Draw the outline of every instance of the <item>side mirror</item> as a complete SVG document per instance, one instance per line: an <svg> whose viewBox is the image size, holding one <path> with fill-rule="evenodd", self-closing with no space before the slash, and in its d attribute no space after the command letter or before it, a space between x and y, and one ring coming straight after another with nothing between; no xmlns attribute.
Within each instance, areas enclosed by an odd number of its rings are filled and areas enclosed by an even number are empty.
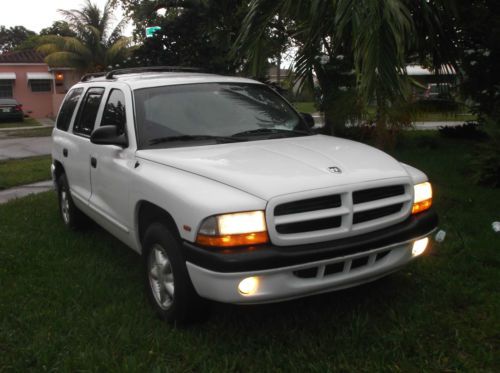
<svg viewBox="0 0 500 373"><path fill-rule="evenodd" d="M308 126L309 128L313 128L315 126L315 122L313 117L311 114L307 113L305 113L301 112L300 114Z"/></svg>
<svg viewBox="0 0 500 373"><path fill-rule="evenodd" d="M128 146L128 141L125 134L118 134L118 127L110 125L105 125L107 126L102 126L94 130L91 135L90 139L91 143L102 145L115 145L124 148Z"/></svg>

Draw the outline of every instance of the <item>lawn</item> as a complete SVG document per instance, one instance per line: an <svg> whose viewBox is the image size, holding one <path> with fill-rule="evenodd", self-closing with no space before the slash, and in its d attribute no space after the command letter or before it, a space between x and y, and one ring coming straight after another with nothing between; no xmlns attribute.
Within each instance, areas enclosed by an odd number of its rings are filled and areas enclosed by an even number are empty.
<svg viewBox="0 0 500 373"><path fill-rule="evenodd" d="M457 112L435 111L416 111L413 120L418 121L472 121L477 119L477 116L468 112ZM295 102L294 105L296 109L300 112L313 113L318 111L313 102ZM375 116L376 111L375 107L368 107L367 112L368 116Z"/></svg>
<svg viewBox="0 0 500 373"><path fill-rule="evenodd" d="M33 183L39 181L49 180L51 177L50 172L51 156L40 156L36 157L33 157L0 161L0 190L10 188L15 186Z"/></svg>
<svg viewBox="0 0 500 373"><path fill-rule="evenodd" d="M376 371L413 372L499 371L500 301L498 286L500 282L499 237L491 228L491 221L499 219L500 199L496 191L472 185L464 168L474 146L472 142L442 139L431 132L407 134L403 146L396 150L399 158L426 171L434 182L436 207L441 217L440 226L447 231L446 242L435 245L431 252L401 271L375 283L349 290L273 305L242 307L216 304L208 321L185 329L172 327L158 320L147 303L142 287L139 257L100 228L93 227L81 232L67 232L58 218L56 199L53 191L0 205L0 371L235 371L239 372L256 371L317 371L367 372Z"/></svg>
<svg viewBox="0 0 500 373"><path fill-rule="evenodd" d="M5 128L30 127L31 126L40 126L41 124L36 120L32 118L25 118L23 122L8 122L0 121L0 129Z"/></svg>
<svg viewBox="0 0 500 373"><path fill-rule="evenodd" d="M305 113L309 113L311 114L318 111L318 110L315 106L314 102L295 102L293 104L297 111Z"/></svg>

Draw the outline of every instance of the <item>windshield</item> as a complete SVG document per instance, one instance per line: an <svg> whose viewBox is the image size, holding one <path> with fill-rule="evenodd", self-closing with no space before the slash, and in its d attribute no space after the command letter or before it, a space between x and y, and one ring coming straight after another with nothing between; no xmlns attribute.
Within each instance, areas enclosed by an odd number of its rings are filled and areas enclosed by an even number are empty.
<svg viewBox="0 0 500 373"><path fill-rule="evenodd" d="M309 135L308 127L287 102L267 86L256 84L216 83L205 83L147 88L135 91L136 121L136 128L139 148L149 148L196 145L243 141L260 140L268 138Z"/></svg>

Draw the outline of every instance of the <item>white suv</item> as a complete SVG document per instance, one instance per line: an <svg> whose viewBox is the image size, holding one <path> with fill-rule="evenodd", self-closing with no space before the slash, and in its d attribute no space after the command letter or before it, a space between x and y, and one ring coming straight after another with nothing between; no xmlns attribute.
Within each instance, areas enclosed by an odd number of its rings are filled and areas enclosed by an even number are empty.
<svg viewBox="0 0 500 373"><path fill-rule="evenodd" d="M198 315L210 300L238 304L252 304L281 301L354 286L380 278L400 268L424 251L437 224L437 216L431 208L433 191L422 171L399 162L377 149L348 140L312 133L310 117L298 114L290 104L266 85L244 78L146 68L113 71L99 77L86 76L69 91L62 105L53 134L52 175L57 188L62 219L71 228L77 228L86 214L142 256L148 294L160 315L168 321L187 321Z"/></svg>

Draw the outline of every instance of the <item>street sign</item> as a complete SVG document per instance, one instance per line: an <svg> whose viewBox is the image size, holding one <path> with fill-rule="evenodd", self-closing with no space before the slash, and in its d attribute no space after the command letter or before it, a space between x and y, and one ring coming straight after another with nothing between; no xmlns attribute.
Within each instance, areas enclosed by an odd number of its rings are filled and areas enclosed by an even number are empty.
<svg viewBox="0 0 500 373"><path fill-rule="evenodd" d="M154 26L150 27L147 27L146 30L146 38L153 37L155 33L156 32L162 29L161 28L160 26Z"/></svg>

